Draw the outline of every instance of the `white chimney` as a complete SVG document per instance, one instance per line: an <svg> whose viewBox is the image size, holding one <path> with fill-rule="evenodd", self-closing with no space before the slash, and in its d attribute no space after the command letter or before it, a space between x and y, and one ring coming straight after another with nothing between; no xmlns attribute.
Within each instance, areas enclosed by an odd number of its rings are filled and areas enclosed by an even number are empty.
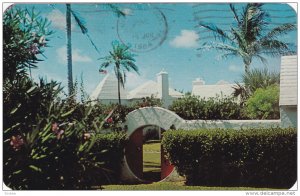
<svg viewBox="0 0 300 196"><path fill-rule="evenodd" d="M161 72L157 74L158 91L159 98L161 98L162 102L162 106L166 108L169 106L170 97L169 96L169 86L168 73L163 70Z"/></svg>
<svg viewBox="0 0 300 196"><path fill-rule="evenodd" d="M198 85L205 85L205 81L199 78L195 78L197 79L193 81L193 86Z"/></svg>

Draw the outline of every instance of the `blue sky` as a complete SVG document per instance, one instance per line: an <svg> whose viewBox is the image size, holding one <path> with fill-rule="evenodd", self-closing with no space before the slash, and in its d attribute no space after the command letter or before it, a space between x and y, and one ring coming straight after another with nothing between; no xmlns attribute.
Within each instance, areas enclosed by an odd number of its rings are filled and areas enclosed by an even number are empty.
<svg viewBox="0 0 300 196"><path fill-rule="evenodd" d="M197 25L197 21L201 20L206 22L219 24L223 29L228 29L233 21L232 14L227 3L211 4L206 3L156 4L115 4L128 14L125 18L119 18L103 4L72 4L72 8L85 20L91 37L100 51L99 55L92 46L86 36L81 33L74 20L72 20L73 77L80 81L81 73L87 93L91 93L97 85L105 76L98 71L102 61L98 59L107 55L111 49L111 42L117 40L131 45L136 57L136 63L140 71L140 75L129 72L126 85L129 90L149 80L156 80L156 74L163 69L169 72L170 86L178 90L191 91L192 87L192 81L200 77L208 84L214 84L221 80L232 82L239 81L244 71L242 60L237 57L226 59L219 59L220 53L212 50L200 53L197 49L203 42L212 40L207 32L203 32ZM37 11L41 11L42 16L47 17L52 23L50 28L56 32L51 36L49 44L51 47L46 48L44 61L38 63L38 69L32 70L33 78L43 77L60 81L67 91L66 37L65 28L65 4L55 4L51 6L47 4L20 4L19 7L30 7L34 6ZM297 23L297 15L288 4L264 4L264 8L270 15L270 29L285 22ZM280 58L268 58L268 69L279 71L280 67ZM282 36L282 40L297 44L297 31ZM264 66L260 61L253 61L251 68ZM241 9L244 4L235 4L236 8ZM112 73L112 69L107 70Z"/></svg>

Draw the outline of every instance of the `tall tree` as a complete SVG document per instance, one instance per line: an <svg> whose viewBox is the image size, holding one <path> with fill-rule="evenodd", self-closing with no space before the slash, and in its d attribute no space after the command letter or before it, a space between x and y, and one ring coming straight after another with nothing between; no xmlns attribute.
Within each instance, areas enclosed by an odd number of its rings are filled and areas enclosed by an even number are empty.
<svg viewBox="0 0 300 196"><path fill-rule="evenodd" d="M66 4L66 22L67 40L67 58L68 76L68 89L69 95L73 94L73 83L72 66L72 50L71 33L71 6L70 4Z"/></svg>
<svg viewBox="0 0 300 196"><path fill-rule="evenodd" d="M101 71L106 68L113 64L114 64L114 69L118 82L118 95L119 105L121 105L120 86L124 87L126 80L126 72L134 71L139 74L138 68L136 64L135 63L134 54L133 54L129 51L129 47L124 44L120 44L119 42L116 42L112 43L113 50L109 52L111 54L101 59L104 59L104 61L101 65L100 70Z"/></svg>
<svg viewBox="0 0 300 196"><path fill-rule="evenodd" d="M73 85L72 66L72 49L71 30L71 21L72 15L77 25L80 29L83 34L86 35L89 40L99 55L100 53L97 47L89 35L85 20L76 12L71 8L71 4L66 4L66 21L67 41L67 54L68 74L68 87L69 95L71 95L75 92L72 91L74 90ZM125 13L118 8L118 7L112 4L108 4L108 6L112 11L114 13L119 17L121 16L125 16Z"/></svg>
<svg viewBox="0 0 300 196"><path fill-rule="evenodd" d="M67 50L68 78L68 87L69 95L71 95L74 93L73 90L73 85L72 66L72 42L71 37L72 39L71 32L71 16L73 16L75 20L77 25L80 29L83 34L87 36L92 45L93 45L95 49L99 54L99 51L95 44L92 40L88 33L88 29L87 29L85 20L77 13L73 10L71 8L71 4L66 4L66 21L67 41Z"/></svg>
<svg viewBox="0 0 300 196"><path fill-rule="evenodd" d="M237 56L242 58L244 64L245 72L249 72L250 66L254 58L259 59L263 64L267 64L267 61L263 55L275 56L279 56L290 52L294 53L290 47L289 44L279 40L279 36L287 33L296 29L295 24L287 23L277 26L270 30L269 20L270 18L267 12L262 8L263 4L255 3L248 3L239 14L233 4L230 4L230 9L233 14L235 24L230 27L229 33L225 30L218 27L214 24L210 24L203 22L199 22L199 27L202 27L214 34L216 41L217 37L221 42L206 42L197 50L210 49L216 49L225 53L221 57Z"/></svg>

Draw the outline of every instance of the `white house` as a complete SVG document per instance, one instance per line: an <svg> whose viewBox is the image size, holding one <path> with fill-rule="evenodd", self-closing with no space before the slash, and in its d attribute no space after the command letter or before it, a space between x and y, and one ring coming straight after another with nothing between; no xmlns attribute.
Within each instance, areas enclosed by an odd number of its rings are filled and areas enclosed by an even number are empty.
<svg viewBox="0 0 300 196"><path fill-rule="evenodd" d="M193 83L192 90L192 94L201 98L212 98L218 96L231 96L234 91L233 87L234 85L235 84L230 84L229 82L222 80L212 85L205 85L205 81L204 81L199 78L197 78Z"/></svg>
<svg viewBox="0 0 300 196"><path fill-rule="evenodd" d="M282 122L288 123L292 123L296 128L297 124L297 104L298 96L297 98L298 89L297 87L298 83L297 76L298 70L297 57L298 56L295 55L291 56L282 56L281 61L280 82L280 97L279 101L280 111L280 115Z"/></svg>
<svg viewBox="0 0 300 196"><path fill-rule="evenodd" d="M280 104L281 119L285 118L290 121L296 123L297 121L297 72L297 55L292 56L282 56L281 60L280 83ZM161 99L165 108L172 104L173 100L183 97L183 94L169 87L168 72L162 71L157 74L157 81L149 81L128 92L127 90L121 87L121 97L123 105L133 101L140 100L145 97L150 97L152 96L158 99ZM198 96L201 98L207 98L219 96L231 96L234 91L233 86L235 85L222 80L212 85L206 85L204 81L198 78L193 82L192 91L192 95ZM99 100L103 103L117 103L118 101L117 79L114 75L108 74L99 84L90 96L91 100Z"/></svg>
<svg viewBox="0 0 300 196"><path fill-rule="evenodd" d="M173 100L178 98L183 97L183 94L169 87L168 72L162 71L157 74L157 82L151 80L147 82L128 92L125 88L121 87L120 90L121 100L122 104L127 104L131 102L140 100L145 97L149 97L153 96L155 98L162 100L163 107L167 107L172 104ZM114 103L118 103L118 93L117 78L113 74L108 74L98 85L94 91L90 95L91 100L99 100L105 104Z"/></svg>

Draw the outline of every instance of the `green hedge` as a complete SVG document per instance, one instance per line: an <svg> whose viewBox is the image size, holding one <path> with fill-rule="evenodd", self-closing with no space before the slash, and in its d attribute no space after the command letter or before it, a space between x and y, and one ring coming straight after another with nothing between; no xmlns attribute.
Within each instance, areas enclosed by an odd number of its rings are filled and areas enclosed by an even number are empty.
<svg viewBox="0 0 300 196"><path fill-rule="evenodd" d="M186 176L186 184L203 185L243 186L280 187L289 188L294 184L297 178L297 131L293 128L281 129L283 128L272 128L269 129L224 130L220 129L210 130L196 130L192 131L178 130L165 132L163 137L162 144L164 149L167 153L167 157L176 168L180 175Z"/></svg>
<svg viewBox="0 0 300 196"><path fill-rule="evenodd" d="M114 133L104 134L97 134L95 143L92 148L91 151L95 156L96 153L96 162L104 163L102 167L105 168L99 173L106 176L98 179L101 180L101 183L97 182L100 184L116 183L119 182L119 176L121 167L122 160L124 156L124 150L125 146L128 141L128 138L126 133L118 132L112 132Z"/></svg>
<svg viewBox="0 0 300 196"><path fill-rule="evenodd" d="M169 108L169 109L173 111L177 114L184 119L189 120L197 119L210 120L218 119L219 120L242 119L246 118L245 117L242 112L242 109L239 103L234 98L228 97L220 97L210 98L206 99L195 96L185 96L185 97L175 100Z"/></svg>

